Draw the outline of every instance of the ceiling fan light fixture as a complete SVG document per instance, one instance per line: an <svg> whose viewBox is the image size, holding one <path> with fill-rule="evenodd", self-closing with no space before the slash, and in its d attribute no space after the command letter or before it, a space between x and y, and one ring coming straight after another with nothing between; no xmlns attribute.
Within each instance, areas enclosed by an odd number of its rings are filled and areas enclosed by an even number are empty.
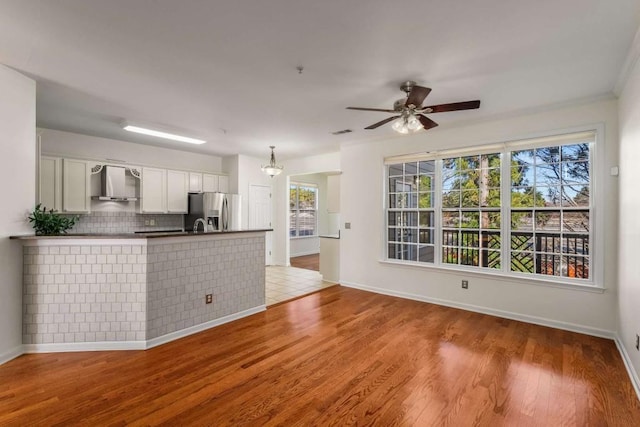
<svg viewBox="0 0 640 427"><path fill-rule="evenodd" d="M408 120L407 122L407 126L409 130L410 131L415 132L421 129L422 125L415 115L411 115Z"/></svg>
<svg viewBox="0 0 640 427"><path fill-rule="evenodd" d="M262 172L268 175L272 178L278 175L282 172L284 167L281 165L277 165L274 152L275 146L270 146L271 152L269 165L263 165L261 168Z"/></svg>

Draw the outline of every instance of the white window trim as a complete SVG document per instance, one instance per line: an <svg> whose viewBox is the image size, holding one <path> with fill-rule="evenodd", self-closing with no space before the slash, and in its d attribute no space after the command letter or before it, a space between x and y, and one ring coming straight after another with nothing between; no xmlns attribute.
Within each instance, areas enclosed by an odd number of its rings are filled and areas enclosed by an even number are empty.
<svg viewBox="0 0 640 427"><path fill-rule="evenodd" d="M383 193L382 213L384 226L381 231L380 263L394 266L426 269L450 273L493 278L511 282L519 282L558 288L601 293L606 290L604 275L604 236L605 232L604 203L596 203L606 193L603 188L606 174L605 153L605 123L592 124L524 135L504 141L435 152L426 152L385 158L382 165ZM590 159L591 203L590 227L593 231L590 235L590 279L586 280L555 276L549 276L512 272L507 269L504 260L501 271L441 263L442 216L440 207L441 195L437 196L434 202L436 230L434 241L436 250L433 264L399 260L388 258L388 246L387 242L388 228L388 164L425 160L441 160L448 157L468 154L483 154L499 151L502 155L507 151L514 151L521 147L550 146L549 141L565 134L575 134L588 131L594 133ZM440 194L442 189L441 168L437 167L434 190L435 194ZM502 184L502 200L510 200L510 184L507 188ZM504 157L501 166L501 180L506 179L504 171L505 165ZM505 227L500 230L510 233L510 219ZM503 208L501 218L502 222L509 210ZM508 254L508 248L502 247L502 259L505 260L505 250ZM561 141L557 145L563 145L567 142Z"/></svg>

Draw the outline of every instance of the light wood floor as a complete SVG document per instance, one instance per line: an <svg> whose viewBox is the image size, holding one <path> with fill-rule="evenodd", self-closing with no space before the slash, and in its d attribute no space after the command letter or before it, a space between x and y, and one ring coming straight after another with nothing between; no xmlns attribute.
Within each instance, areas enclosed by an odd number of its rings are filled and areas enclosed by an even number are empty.
<svg viewBox="0 0 640 427"><path fill-rule="evenodd" d="M336 286L278 306L259 314L145 351L26 355L0 366L0 425L147 425L322 426L326 425L487 426L640 426L640 406L613 341L463 311Z"/></svg>
<svg viewBox="0 0 640 427"><path fill-rule="evenodd" d="M312 254L308 255L290 258L290 266L300 268L311 270L319 271L319 254Z"/></svg>

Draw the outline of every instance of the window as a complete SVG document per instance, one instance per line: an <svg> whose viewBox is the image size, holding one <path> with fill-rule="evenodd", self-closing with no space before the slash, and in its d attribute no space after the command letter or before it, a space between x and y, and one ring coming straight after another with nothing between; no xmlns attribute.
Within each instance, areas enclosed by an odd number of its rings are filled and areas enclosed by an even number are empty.
<svg viewBox="0 0 640 427"><path fill-rule="evenodd" d="M501 269L501 235L500 231L501 217L501 157L498 153L447 158L442 160L442 263L456 264Z"/></svg>
<svg viewBox="0 0 640 427"><path fill-rule="evenodd" d="M504 144L499 149L481 148L429 157L406 156L397 160L387 159L387 259L496 272L502 274L561 278L582 283L593 282L591 245L594 233L592 226L593 209L591 173L595 131Z"/></svg>
<svg viewBox="0 0 640 427"><path fill-rule="evenodd" d="M389 174L388 245L389 258L404 260L427 262L434 262L434 194L433 187L435 167L435 162L432 160L393 165L389 166Z"/></svg>
<svg viewBox="0 0 640 427"><path fill-rule="evenodd" d="M318 190L317 186L313 184L291 183L290 188L290 237L296 237L313 236L317 235L317 210Z"/></svg>

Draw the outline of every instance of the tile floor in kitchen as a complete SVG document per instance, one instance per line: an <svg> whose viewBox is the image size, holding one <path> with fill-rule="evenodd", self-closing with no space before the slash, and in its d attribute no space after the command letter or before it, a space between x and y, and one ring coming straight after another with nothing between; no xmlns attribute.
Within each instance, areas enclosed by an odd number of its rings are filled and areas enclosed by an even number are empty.
<svg viewBox="0 0 640 427"><path fill-rule="evenodd" d="M335 285L335 283L323 281L322 277L318 271L304 269L294 267L272 266L266 266L266 305L268 306L304 295Z"/></svg>

